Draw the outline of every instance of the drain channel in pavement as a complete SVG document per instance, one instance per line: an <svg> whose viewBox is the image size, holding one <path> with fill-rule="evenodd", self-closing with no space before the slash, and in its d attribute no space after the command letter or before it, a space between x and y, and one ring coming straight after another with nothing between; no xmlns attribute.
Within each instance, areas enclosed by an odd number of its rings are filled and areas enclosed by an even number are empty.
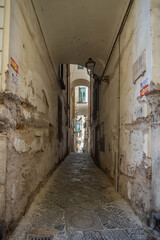
<svg viewBox="0 0 160 240"><path fill-rule="evenodd" d="M53 235L40 235L30 234L29 236L28 234L28 239L26 240L53 240Z"/></svg>

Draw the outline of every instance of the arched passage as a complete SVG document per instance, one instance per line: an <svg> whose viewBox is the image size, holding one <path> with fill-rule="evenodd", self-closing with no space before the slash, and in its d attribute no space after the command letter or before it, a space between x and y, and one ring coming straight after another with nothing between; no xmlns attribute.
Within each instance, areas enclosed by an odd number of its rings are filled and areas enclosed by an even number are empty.
<svg viewBox="0 0 160 240"><path fill-rule="evenodd" d="M111 178L118 191L128 199L137 213L148 223L152 214L158 224L160 204L160 174L159 157L160 153L159 142L159 79L160 73L159 62L159 29L156 23L160 21L158 13L160 8L156 0L81 0L59 0L50 1L40 0L1 0L0 5L0 66L0 82L1 86L0 99L0 199L1 206L0 215L0 238L3 238L4 231L12 231L16 223L23 215L34 194L38 191L41 185L68 153L68 149L70 142L68 138L70 128L69 119L71 110L70 95L77 87L88 87L85 80L89 81L89 76L81 77L83 70L87 75L86 69L78 68L77 78L69 70L71 64L78 63L83 67L90 56L96 63L95 70L96 76L101 76L104 71L108 81L97 77L90 82L92 91L91 96L93 106L91 114L94 143L92 145L93 152L98 155L100 165ZM74 201L73 194L68 194L65 183L65 168L58 181L58 188L61 188L61 180L64 181L64 191L67 196L67 201ZM98 183L90 178L93 182L91 192L93 196ZM79 103L77 99L77 104L83 107L86 101ZM79 90L81 98L85 91ZM54 201L60 203L59 199L55 197ZM95 205L100 201L96 198ZM73 170L73 182L75 176ZM105 192L105 196L111 191ZM63 200L63 193L60 198ZM84 194L89 194L87 190Z"/></svg>
<svg viewBox="0 0 160 240"><path fill-rule="evenodd" d="M86 79L76 79L72 82L71 83L71 89L78 86L85 86L89 88L90 86L90 81Z"/></svg>
<svg viewBox="0 0 160 240"><path fill-rule="evenodd" d="M86 68L84 68L80 71L79 69L78 71L77 65L71 65L70 72L71 76L70 89L70 106L71 112L70 110L71 128L70 132L71 136L71 148L73 152L78 151L89 152L90 144L90 91L90 78L87 72ZM81 91L83 95L87 95L83 97L87 99L82 101Z"/></svg>

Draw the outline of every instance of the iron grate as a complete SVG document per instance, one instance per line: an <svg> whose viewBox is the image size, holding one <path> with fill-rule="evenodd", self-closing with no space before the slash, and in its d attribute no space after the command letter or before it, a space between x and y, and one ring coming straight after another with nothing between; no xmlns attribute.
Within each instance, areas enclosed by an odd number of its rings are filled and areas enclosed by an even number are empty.
<svg viewBox="0 0 160 240"><path fill-rule="evenodd" d="M28 239L26 240L53 240L53 235L40 235L30 234L29 236L28 234Z"/></svg>

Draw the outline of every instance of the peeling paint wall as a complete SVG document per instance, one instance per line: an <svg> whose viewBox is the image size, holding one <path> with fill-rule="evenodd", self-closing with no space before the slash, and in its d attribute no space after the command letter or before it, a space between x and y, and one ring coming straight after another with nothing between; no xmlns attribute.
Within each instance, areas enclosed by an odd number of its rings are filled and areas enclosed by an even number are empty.
<svg viewBox="0 0 160 240"><path fill-rule="evenodd" d="M66 90L61 90L60 84L58 78L58 66L53 66L50 59L31 1L11 0L11 22L8 63L8 70L5 75L5 80L3 84L4 88L0 98L0 116L1 135L0 140L4 149L0 155L0 167L0 171L4 171L1 177L5 177L5 165L7 161L7 172L5 182L6 192L5 200L6 202L6 209L5 224L8 231L14 227L19 219L25 212L29 203L41 184L54 169L59 162L66 156L67 150L67 103ZM61 141L58 140L58 95L62 103L62 127L63 137ZM12 57L18 66L18 73L10 66ZM67 79L65 76L64 82L67 86ZM66 77L66 66L65 68L65 75ZM2 178L2 184L4 181Z"/></svg>
<svg viewBox="0 0 160 240"><path fill-rule="evenodd" d="M0 86L1 84L2 67L2 61L3 45L3 40L4 24L4 0L3 1L1 0L0 3Z"/></svg>
<svg viewBox="0 0 160 240"><path fill-rule="evenodd" d="M151 0L151 26L152 54L152 82L151 86L152 90L151 94L148 97L148 101L150 105L151 109L151 143L152 161L152 206L153 214L154 216L154 212L160 216L160 161L160 66L160 31L159 24L160 18L160 2L157 0Z"/></svg>
<svg viewBox="0 0 160 240"><path fill-rule="evenodd" d="M7 153L7 137L5 132L1 131L1 128L3 124L0 118L0 239L2 239L5 226L5 191L6 175L6 171ZM5 8L5 3L7 3L3 0L1 0L0 3L0 89L1 91L2 83L2 66L3 58L5 53L4 48L4 27L6 19L5 20L6 15ZM4 102L3 100L0 96L0 117L2 113L1 104L5 103Z"/></svg>
<svg viewBox="0 0 160 240"><path fill-rule="evenodd" d="M100 97L99 124L104 123L105 147L105 151L100 151L99 155L102 168L110 175L114 182L115 187L118 181L118 189L125 198L129 199L134 209L141 217L144 221L148 221L151 208L151 182L152 176L151 141L151 109L146 96L140 97L141 85L146 80L150 86L152 79L151 57L152 53L151 44L151 35L150 28L151 24L150 13L150 0L133 1L134 2L124 27L116 44L106 71L105 75L109 75L110 81L109 85L102 82L100 86ZM140 59L144 61L145 70L141 73L141 64ZM139 78L135 78L137 74Z"/></svg>
<svg viewBox="0 0 160 240"><path fill-rule="evenodd" d="M140 2L135 1L132 7L131 11L120 38L120 168L119 187L122 194L131 201L132 205L137 213L146 221L149 219L149 214L151 210L151 167L150 136L151 132L150 123L150 108L148 104L146 96L140 97L141 84L147 79L148 83L150 84L152 75L151 74L151 54L150 21L150 0L145 1L141 0ZM145 57L146 71L143 76L140 76L133 84L133 68L135 63L143 53L144 50L146 53Z"/></svg>

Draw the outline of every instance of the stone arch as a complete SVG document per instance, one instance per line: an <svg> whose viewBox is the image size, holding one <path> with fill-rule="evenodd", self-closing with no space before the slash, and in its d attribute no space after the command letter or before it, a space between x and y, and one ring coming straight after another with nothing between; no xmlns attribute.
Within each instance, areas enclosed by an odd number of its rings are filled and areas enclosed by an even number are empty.
<svg viewBox="0 0 160 240"><path fill-rule="evenodd" d="M83 105L80 104L79 107L82 116L83 115L89 115L90 101L90 80L84 79L74 79L76 80L72 81L71 86L71 97L74 91L75 87L82 86L88 87L88 101L87 106ZM88 110L88 114L87 112Z"/></svg>
<svg viewBox="0 0 160 240"><path fill-rule="evenodd" d="M85 79L78 79L74 80L71 84L71 89L72 89L78 86L85 86L89 88L90 84L90 81L89 81Z"/></svg>

